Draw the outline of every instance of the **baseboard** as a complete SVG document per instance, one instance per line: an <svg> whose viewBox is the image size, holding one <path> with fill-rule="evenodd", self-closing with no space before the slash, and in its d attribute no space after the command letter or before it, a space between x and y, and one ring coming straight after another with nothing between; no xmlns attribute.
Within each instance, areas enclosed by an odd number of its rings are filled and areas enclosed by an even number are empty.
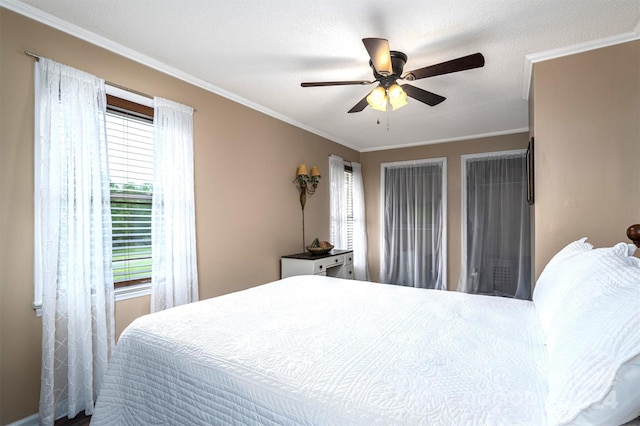
<svg viewBox="0 0 640 426"><path fill-rule="evenodd" d="M19 420L8 425L6 426L38 426L39 424L39 414L36 413L28 417Z"/></svg>

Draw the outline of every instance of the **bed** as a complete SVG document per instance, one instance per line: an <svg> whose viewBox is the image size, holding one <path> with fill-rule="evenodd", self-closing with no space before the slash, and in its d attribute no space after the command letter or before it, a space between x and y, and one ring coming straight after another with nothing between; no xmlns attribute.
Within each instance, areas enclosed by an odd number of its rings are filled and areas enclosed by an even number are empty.
<svg viewBox="0 0 640 426"><path fill-rule="evenodd" d="M595 249L583 239L570 243L551 260L538 280L533 301L413 288L319 276L297 276L138 318L121 335L101 388L91 425L187 424L192 425L244 424L277 425L488 425L621 424L640 416L640 260L631 256L629 245L623 243L607 248Z"/></svg>

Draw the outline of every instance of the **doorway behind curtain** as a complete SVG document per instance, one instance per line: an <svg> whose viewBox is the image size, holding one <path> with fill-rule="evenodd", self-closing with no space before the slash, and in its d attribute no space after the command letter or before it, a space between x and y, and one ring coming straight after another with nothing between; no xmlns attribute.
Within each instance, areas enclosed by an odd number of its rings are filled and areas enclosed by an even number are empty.
<svg viewBox="0 0 640 426"><path fill-rule="evenodd" d="M418 161L382 164L382 203L381 266L380 276L383 283L395 284L423 288L446 289L446 159L442 158Z"/></svg>
<svg viewBox="0 0 640 426"><path fill-rule="evenodd" d="M462 265L458 290L469 293L497 295L531 300L531 253L530 208L527 201L527 176L525 150L499 153L465 156L462 159L463 172Z"/></svg>

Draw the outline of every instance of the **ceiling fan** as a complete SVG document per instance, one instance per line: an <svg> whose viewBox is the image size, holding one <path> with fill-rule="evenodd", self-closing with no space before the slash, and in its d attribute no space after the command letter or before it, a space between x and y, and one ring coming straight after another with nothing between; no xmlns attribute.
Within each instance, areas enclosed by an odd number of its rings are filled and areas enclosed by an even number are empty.
<svg viewBox="0 0 640 426"><path fill-rule="evenodd" d="M347 85L367 85L378 82L378 86L347 112L350 113L360 112L369 105L376 110L387 111L387 104L391 105L394 110L407 104L406 100L407 96L433 107L447 98L408 84L398 84L398 80L411 81L476 68L483 67L485 62L484 57L481 53L477 53L403 73L403 69L408 57L402 52L389 50L388 40L377 38L363 38L363 42L370 57L369 64L373 71L374 80L339 81L321 82L301 82L302 87L336 86Z"/></svg>

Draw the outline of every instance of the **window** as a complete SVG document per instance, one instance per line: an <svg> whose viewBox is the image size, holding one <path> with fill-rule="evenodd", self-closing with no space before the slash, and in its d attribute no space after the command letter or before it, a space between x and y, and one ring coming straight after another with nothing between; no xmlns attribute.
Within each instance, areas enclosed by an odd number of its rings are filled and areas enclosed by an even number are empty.
<svg viewBox="0 0 640 426"><path fill-rule="evenodd" d="M446 289L446 158L390 163L382 163L381 170L381 251L380 282L423 288Z"/></svg>
<svg viewBox="0 0 640 426"><path fill-rule="evenodd" d="M337 248L353 250L354 276L360 280L369 280L367 261L367 244L364 196L364 190L362 180L362 169L360 164L356 162L346 162L337 155L330 155L329 159L330 215L330 240Z"/></svg>
<svg viewBox="0 0 640 426"><path fill-rule="evenodd" d="M353 210L353 172L351 166L345 166L344 172L345 182L345 187L346 201L345 205L346 209L347 227L347 248L353 250L354 217Z"/></svg>
<svg viewBox="0 0 640 426"><path fill-rule="evenodd" d="M106 123L111 199L113 262L114 283L116 287L148 282L151 280L152 254L151 249L151 215L153 191L153 109L112 96L108 96L107 103Z"/></svg>
<svg viewBox="0 0 640 426"><path fill-rule="evenodd" d="M462 156L462 269L458 289L465 292L513 297L524 299L531 299L531 263L530 208L527 202L527 170L524 150L476 154Z"/></svg>

